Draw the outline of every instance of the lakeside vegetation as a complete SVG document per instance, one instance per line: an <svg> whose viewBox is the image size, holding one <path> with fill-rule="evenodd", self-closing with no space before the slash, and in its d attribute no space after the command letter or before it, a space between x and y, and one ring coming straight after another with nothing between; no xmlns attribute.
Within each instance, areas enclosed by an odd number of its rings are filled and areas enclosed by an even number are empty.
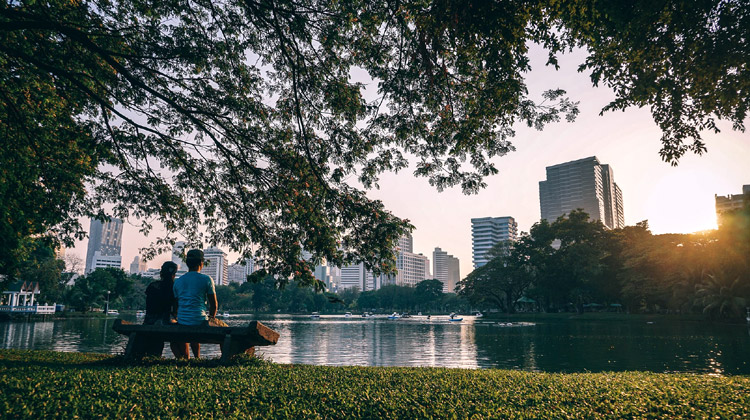
<svg viewBox="0 0 750 420"><path fill-rule="evenodd" d="M225 367L211 360L186 362L161 360L129 365L120 358L107 355L34 351L0 350L0 379L4 385L4 392L0 394L0 407L7 418L87 417L130 418L332 418L426 419L431 418L584 418L609 419L632 418L742 418L750 415L750 378L745 376L723 377L686 374L660 374L639 372L607 373L554 374L499 370L473 370L434 368L338 367L276 364L257 359L240 358Z"/></svg>
<svg viewBox="0 0 750 420"><path fill-rule="evenodd" d="M550 223L544 220L533 225L528 234L524 233L517 241L500 243L490 251L492 258L487 264L473 271L459 283L459 295L469 300L474 307L493 307L509 313L519 310L548 312L621 311L637 313L701 314L711 319L739 320L743 318L750 299L750 265L747 257L750 253L750 202L743 209L723 214L720 229L692 234L651 234L646 221L619 229L607 230L599 220L590 220L586 213L579 210Z"/></svg>
<svg viewBox="0 0 750 420"><path fill-rule="evenodd" d="M589 220L587 213L576 211L551 223L542 220L516 242L499 243L491 252L493 258L485 265L468 274L459 284L455 293L443 293L441 282L433 279L420 282L415 287L387 285L375 291L343 290L338 293L317 291L293 279L283 280L256 272L247 283L215 287L221 311L265 313L342 313L348 311L389 313L393 311L432 314L455 312L467 313L472 310L505 312L550 313L619 312L631 314L674 314L732 321L743 320L750 296L750 206L740 211L725 216L721 229L704 233L652 235L646 222L613 230L606 230L600 222ZM40 282L42 294L39 300L62 303L81 312L104 307L108 297L111 309L145 309L145 289L153 279L136 275L128 275L118 268L99 269L69 284L69 275L63 272L63 264L45 244L39 243L23 266L18 278Z"/></svg>

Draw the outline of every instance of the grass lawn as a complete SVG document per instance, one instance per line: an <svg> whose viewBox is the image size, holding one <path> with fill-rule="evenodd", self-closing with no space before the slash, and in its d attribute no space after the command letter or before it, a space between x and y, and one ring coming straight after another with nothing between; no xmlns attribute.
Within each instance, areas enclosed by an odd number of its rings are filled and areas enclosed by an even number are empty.
<svg viewBox="0 0 750 420"><path fill-rule="evenodd" d="M219 366L216 361L183 362L170 360L157 360L131 364L110 355L2 350L0 356L0 417L5 418L223 418L335 419L344 418L389 419L454 418L458 419L521 418L750 418L750 376L718 377L688 374L618 373L552 374L501 370L473 370L434 368L335 367L276 364L256 359L240 359L227 366Z"/></svg>

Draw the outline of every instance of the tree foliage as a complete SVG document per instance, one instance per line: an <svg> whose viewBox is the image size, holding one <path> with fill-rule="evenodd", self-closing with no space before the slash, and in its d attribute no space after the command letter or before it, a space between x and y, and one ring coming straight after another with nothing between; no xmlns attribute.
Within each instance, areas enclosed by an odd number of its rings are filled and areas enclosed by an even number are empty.
<svg viewBox="0 0 750 420"><path fill-rule="evenodd" d="M516 242L499 244L493 249L492 258L486 265L476 269L459 283L459 293L477 307L492 307L511 312L520 295L537 300L539 309L547 311L582 311L589 303L612 309L622 307L631 312L660 313L702 313L712 318L740 318L750 300L750 265L747 257L750 253L750 205L744 209L724 216L725 222L718 230L693 234L672 234L652 235L646 221L620 229L606 231L599 221L590 221L583 211L574 211L550 224L543 220L536 224Z"/></svg>
<svg viewBox="0 0 750 420"><path fill-rule="evenodd" d="M704 152L700 130L716 130L715 119L726 119L742 130L748 104L748 3L739 1L634 1L626 4L588 1L492 2L474 0L340 1L323 0L161 1L139 0L19 1L0 4L0 133L5 151L0 158L0 190L3 195L0 222L0 272L10 273L19 256L20 242L28 236L51 235L68 243L82 235L79 216L103 216L102 209L111 204L112 215L139 219L146 234L155 219L165 226L168 234L155 242L150 254L168 248L179 234L193 244L223 244L249 258L252 253L268 272L306 284L314 283L311 267L323 260L339 266L360 260L376 273L395 269L395 240L412 227L352 185L354 180L367 188L377 186L379 173L407 168L409 156L416 156L414 175L426 177L437 189L459 186L469 194L483 188L485 177L498 172L491 158L510 152L516 123L538 128L562 118L572 120L579 110L563 91L551 85L538 101L530 97L523 77L530 69L528 47L536 42L549 51L549 64L556 65L556 55L577 46L589 51L581 70L591 72L592 83L612 86L617 97L605 110L648 105L664 134L662 156L673 163L687 151ZM313 255L308 261L300 257L302 248Z"/></svg>
<svg viewBox="0 0 750 420"><path fill-rule="evenodd" d="M107 299L112 303L116 302L130 294L133 287L134 281L121 269L107 267L109 268L99 268L87 275L77 278L74 285L67 292L67 302L78 311L84 312L89 310L92 307L103 307Z"/></svg>
<svg viewBox="0 0 750 420"><path fill-rule="evenodd" d="M16 267L19 279L28 282L39 283L40 294L36 300L50 303L57 302L61 302L65 287L65 281L67 278L62 275L64 268L64 262L58 259L55 252L46 241L30 238L26 238L24 246L27 249L26 256ZM0 286L7 286L12 280L1 282Z"/></svg>

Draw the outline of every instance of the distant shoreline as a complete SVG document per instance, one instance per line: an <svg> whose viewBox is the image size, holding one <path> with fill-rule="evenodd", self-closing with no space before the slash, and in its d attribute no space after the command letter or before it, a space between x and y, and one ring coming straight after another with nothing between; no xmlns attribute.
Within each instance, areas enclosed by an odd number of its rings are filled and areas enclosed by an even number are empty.
<svg viewBox="0 0 750 420"><path fill-rule="evenodd" d="M534 322L571 320L590 321L624 321L631 322L635 321L654 322L661 320L712 323L732 325L750 325L743 319L711 319L699 314L639 314L596 312L588 312L581 314L571 312L553 313L534 313L528 312L511 314L503 313L486 313L477 321L518 322L525 321ZM116 319L118 316L106 315L102 312L59 312L53 315L14 315L13 319L8 316L0 316L0 321L19 320L42 321L73 319ZM232 316L252 316L256 315L265 317L278 315L283 316L301 316L310 315L308 313L244 312L232 312ZM135 316L135 310L121 310L118 315ZM450 313L432 313L431 317L447 317ZM345 312L323 313L321 315L338 315L343 316ZM353 313L353 318L358 318L360 313ZM375 315L386 315L385 311ZM420 316L412 314L413 318ZM460 314L464 316L471 314Z"/></svg>

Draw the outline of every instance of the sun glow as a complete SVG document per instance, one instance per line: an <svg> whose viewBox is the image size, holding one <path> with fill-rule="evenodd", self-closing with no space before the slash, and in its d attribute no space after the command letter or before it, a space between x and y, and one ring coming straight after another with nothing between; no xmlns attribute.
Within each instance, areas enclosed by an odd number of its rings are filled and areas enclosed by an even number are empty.
<svg viewBox="0 0 750 420"><path fill-rule="evenodd" d="M708 171L693 171L678 171L664 176L649 187L649 198L645 206L645 212L648 217L650 229L654 234L671 233L689 233L717 228L714 197L716 186L720 184L719 177Z"/></svg>

